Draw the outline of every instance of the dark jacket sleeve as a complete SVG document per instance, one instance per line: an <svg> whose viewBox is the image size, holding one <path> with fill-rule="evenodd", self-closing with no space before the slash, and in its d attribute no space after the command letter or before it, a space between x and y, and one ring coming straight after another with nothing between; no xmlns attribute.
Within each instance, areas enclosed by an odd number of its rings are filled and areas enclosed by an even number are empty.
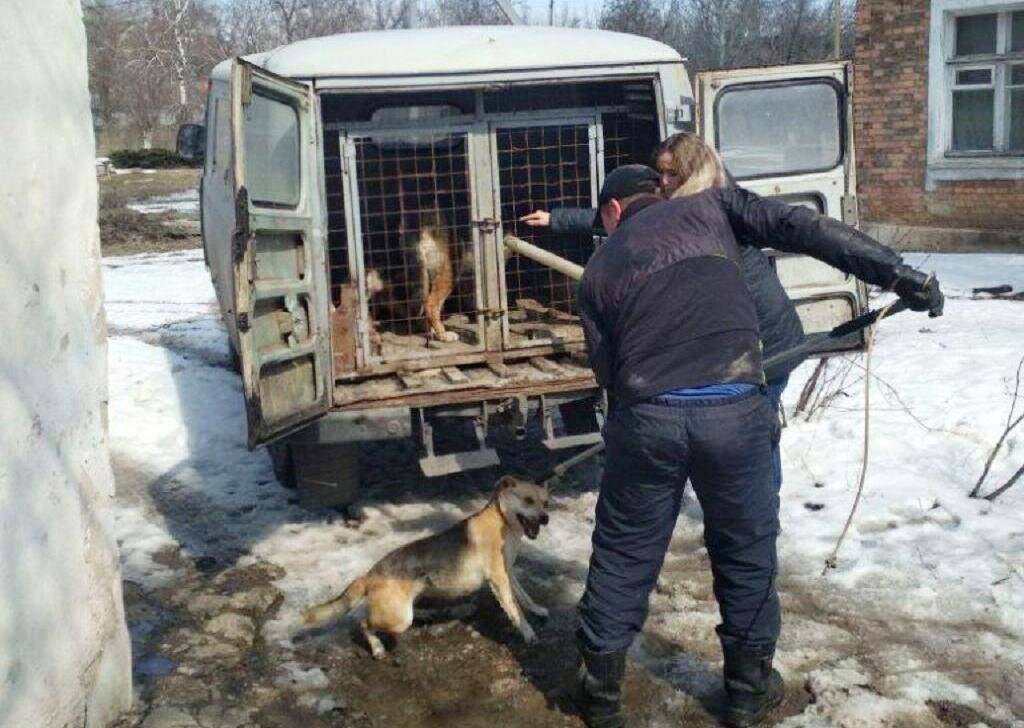
<svg viewBox="0 0 1024 728"><path fill-rule="evenodd" d="M733 185L721 190L721 198L734 231L740 240L763 247L771 247L781 251L808 255L868 283L888 288L908 270L897 253L857 230L841 222L803 207L791 205L761 196L737 186Z"/></svg>
<svg viewBox="0 0 1024 728"><path fill-rule="evenodd" d="M609 339L604 331L599 313L585 280L580 282L577 291L580 310L580 321L584 333L590 366L594 373L596 381L601 387L609 388L613 379L612 364L614 360Z"/></svg>
<svg viewBox="0 0 1024 728"><path fill-rule="evenodd" d="M553 233L559 233L584 234L589 235L595 232L594 221L598 210L591 208L583 208L557 207L550 210L550 228Z"/></svg>

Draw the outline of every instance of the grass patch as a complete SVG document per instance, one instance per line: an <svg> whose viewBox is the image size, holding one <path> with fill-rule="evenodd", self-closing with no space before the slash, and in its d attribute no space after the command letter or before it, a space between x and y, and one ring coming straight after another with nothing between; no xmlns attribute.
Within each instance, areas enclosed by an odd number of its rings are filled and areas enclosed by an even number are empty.
<svg viewBox="0 0 1024 728"><path fill-rule="evenodd" d="M194 169L165 169L147 173L112 174L99 179L99 221L102 255L125 255L148 252L162 252L200 247L202 243L194 224L172 213L144 214L128 208L129 203L138 200L188 191L198 187L199 171Z"/></svg>

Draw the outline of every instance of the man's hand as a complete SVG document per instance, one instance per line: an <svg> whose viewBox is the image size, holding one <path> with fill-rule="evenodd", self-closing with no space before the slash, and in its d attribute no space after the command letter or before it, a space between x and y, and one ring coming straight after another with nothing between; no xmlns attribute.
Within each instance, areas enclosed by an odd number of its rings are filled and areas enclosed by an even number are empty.
<svg viewBox="0 0 1024 728"><path fill-rule="evenodd" d="M550 226L550 222L551 216L550 212L542 210L537 210L518 219L522 222L532 227L545 227Z"/></svg>
<svg viewBox="0 0 1024 728"><path fill-rule="evenodd" d="M935 275L928 276L921 272L901 265L898 270L898 276L893 289L899 297L911 310L920 311L928 311L930 317L937 317L943 314L944 298Z"/></svg>

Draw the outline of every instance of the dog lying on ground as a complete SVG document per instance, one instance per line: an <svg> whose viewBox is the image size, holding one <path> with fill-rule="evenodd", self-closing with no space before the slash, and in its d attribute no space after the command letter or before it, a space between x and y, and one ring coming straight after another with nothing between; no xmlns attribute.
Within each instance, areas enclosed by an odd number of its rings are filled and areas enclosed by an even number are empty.
<svg viewBox="0 0 1024 728"><path fill-rule="evenodd" d="M495 495L482 510L442 532L405 545L388 554L364 575L354 580L339 597L306 610L305 624L317 624L345 614L361 601L366 600L367 614L360 627L375 659L385 657L385 649L377 632L396 637L410 628L414 618L414 604L418 597L452 599L471 595L486 585L492 590L499 604L528 644L537 639L520 606L543 619L549 615L547 610L533 602L516 578L512 569L522 536L535 540L541 527L549 522L546 508L549 495L548 488L513 476L504 476L497 482Z"/></svg>

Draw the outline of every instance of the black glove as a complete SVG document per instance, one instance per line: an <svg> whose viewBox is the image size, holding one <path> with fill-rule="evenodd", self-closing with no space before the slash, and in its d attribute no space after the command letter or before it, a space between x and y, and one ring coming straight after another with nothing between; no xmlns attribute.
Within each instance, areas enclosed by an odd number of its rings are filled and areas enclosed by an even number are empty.
<svg viewBox="0 0 1024 728"><path fill-rule="evenodd" d="M921 272L906 266L898 266L896 282L893 286L894 291L909 309L916 311L928 311L930 317L937 317L943 314L944 298L937 280L934 276L928 276Z"/></svg>

